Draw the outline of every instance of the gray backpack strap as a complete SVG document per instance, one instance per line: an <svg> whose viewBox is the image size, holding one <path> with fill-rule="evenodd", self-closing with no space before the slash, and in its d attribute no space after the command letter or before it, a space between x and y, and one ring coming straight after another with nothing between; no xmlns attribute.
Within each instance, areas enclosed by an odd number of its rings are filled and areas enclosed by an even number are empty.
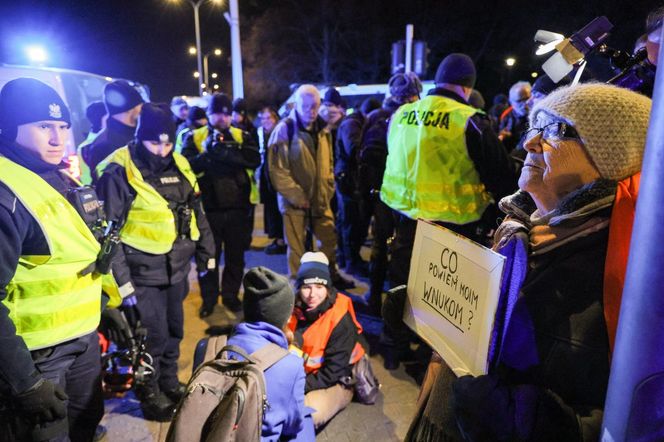
<svg viewBox="0 0 664 442"><path fill-rule="evenodd" d="M257 365L262 371L266 370L289 354L289 351L273 343L270 343L251 354L252 359L254 359Z"/></svg>
<svg viewBox="0 0 664 442"><path fill-rule="evenodd" d="M208 343L206 349L204 358L204 362L215 360L218 356L219 352L225 347L228 339L227 335L221 335L219 336L215 336L208 338Z"/></svg>

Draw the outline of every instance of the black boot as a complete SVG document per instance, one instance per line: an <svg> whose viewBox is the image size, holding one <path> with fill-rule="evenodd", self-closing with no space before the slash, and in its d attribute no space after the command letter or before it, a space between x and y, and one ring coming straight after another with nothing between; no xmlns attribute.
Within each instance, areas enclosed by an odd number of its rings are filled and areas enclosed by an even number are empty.
<svg viewBox="0 0 664 442"><path fill-rule="evenodd" d="M143 387L141 388L137 388L136 393L137 396L141 402L141 408L145 419L148 420L160 422L166 422L171 421L174 415L176 406L165 394L156 388Z"/></svg>

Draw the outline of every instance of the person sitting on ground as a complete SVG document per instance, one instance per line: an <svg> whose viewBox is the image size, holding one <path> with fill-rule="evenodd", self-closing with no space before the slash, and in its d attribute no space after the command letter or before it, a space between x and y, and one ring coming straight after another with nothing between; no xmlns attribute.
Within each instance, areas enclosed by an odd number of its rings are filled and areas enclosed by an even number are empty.
<svg viewBox="0 0 664 442"><path fill-rule="evenodd" d="M314 409L313 417L314 425L318 429L349 404L353 397L353 388L351 384L352 366L361 359L366 352L360 343L362 330L356 318L351 300L346 296L336 292L332 284L327 256L321 252L307 252L302 257L296 280L296 292L295 308L288 324L289 328L294 334L294 342L301 348L304 355L304 368L306 373L305 394L305 405Z"/></svg>
<svg viewBox="0 0 664 442"><path fill-rule="evenodd" d="M458 379L442 361L430 367L429 375L441 371L424 382L417 413L406 440L599 440L609 376L611 347L615 334L622 287L616 285L621 270L611 266L616 244L615 227L624 229L624 199L638 181L650 116L651 99L631 91L607 84L585 84L557 89L537 104L529 115L530 127L523 145L528 152L519 181L520 191L501 200L500 208L508 215L496 232L494 249L507 256L506 269L510 269L496 318L502 336L489 360L490 374L476 377L464 376Z"/></svg>
<svg viewBox="0 0 664 442"><path fill-rule="evenodd" d="M270 342L286 349L293 337L287 326L294 304L294 296L287 278L275 273L266 267L256 267L249 270L243 279L244 295L243 301L244 321L237 325L228 340L228 345L238 346L250 354L259 350ZM289 354L264 371L267 401L271 405L264 411L261 435L261 441L283 441L287 440L310 441L315 440L313 422L304 405L305 375L301 358L293 354Z"/></svg>

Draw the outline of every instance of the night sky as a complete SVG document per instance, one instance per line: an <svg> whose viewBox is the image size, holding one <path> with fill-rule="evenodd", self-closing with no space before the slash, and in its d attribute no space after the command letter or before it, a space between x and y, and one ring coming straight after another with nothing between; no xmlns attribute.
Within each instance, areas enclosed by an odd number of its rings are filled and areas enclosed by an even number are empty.
<svg viewBox="0 0 664 442"><path fill-rule="evenodd" d="M193 9L187 1L151 0L38 1L28 0L0 1L0 63L25 64L22 47L31 42L42 44L50 53L50 66L70 68L139 81L150 86L153 100L164 101L176 94L196 94L197 83L192 75L196 68L196 58L187 54L187 48L195 43ZM432 77L442 56L452 51L462 51L468 46L470 55L477 59L481 47L484 51L478 62L481 84L491 93L505 84L525 77L545 60L532 60L535 44L531 40L538 27L569 34L598 15L606 14L615 26L609 43L622 49L630 49L642 30L645 17L650 10L663 2L655 1L595 1L577 2L510 1L417 1L401 2L386 0L372 3L377 9L371 16L372 25L385 29L385 56L381 56L380 74L375 82L385 82L389 76L389 45L401 36L406 23L414 23L416 39L425 29L430 37L438 22L443 29L445 17L465 17L463 7L472 15L472 25L466 26L451 40L430 42L429 69L428 76ZM221 74L221 88L230 89L230 31L222 13L228 8L207 2L200 7L203 53L220 46L226 54L221 60L210 56L210 71ZM260 17L280 5L289 8L309 1L279 0L272 1L239 0L243 23L243 43ZM530 60L508 73L500 63L504 57L513 54ZM487 44L483 41L491 25L495 29ZM334 7L343 7L344 2L329 2ZM252 86L245 76L245 90ZM316 80L301 78L302 82Z"/></svg>

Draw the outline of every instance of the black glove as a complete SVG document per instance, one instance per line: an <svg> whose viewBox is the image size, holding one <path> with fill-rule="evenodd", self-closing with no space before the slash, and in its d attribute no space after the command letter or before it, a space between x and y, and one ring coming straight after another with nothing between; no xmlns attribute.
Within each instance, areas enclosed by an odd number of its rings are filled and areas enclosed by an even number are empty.
<svg viewBox="0 0 664 442"><path fill-rule="evenodd" d="M538 388L533 385L520 385L510 386L502 384L496 375L483 375L478 377L464 376L454 381L453 386L453 408L457 423L466 440L474 441L495 440L499 441L516 439L521 440L528 439L533 428L539 392Z"/></svg>
<svg viewBox="0 0 664 442"><path fill-rule="evenodd" d="M119 309L106 309L101 313L101 317L99 329L108 339L116 344L119 348L130 349L132 345L133 334L130 326L125 317Z"/></svg>
<svg viewBox="0 0 664 442"><path fill-rule="evenodd" d="M67 407L65 401L69 398L59 385L55 384L48 380L42 378L33 387L26 391L15 396L16 405L18 409L26 418L34 423L42 423L55 421L65 418L67 414Z"/></svg>

